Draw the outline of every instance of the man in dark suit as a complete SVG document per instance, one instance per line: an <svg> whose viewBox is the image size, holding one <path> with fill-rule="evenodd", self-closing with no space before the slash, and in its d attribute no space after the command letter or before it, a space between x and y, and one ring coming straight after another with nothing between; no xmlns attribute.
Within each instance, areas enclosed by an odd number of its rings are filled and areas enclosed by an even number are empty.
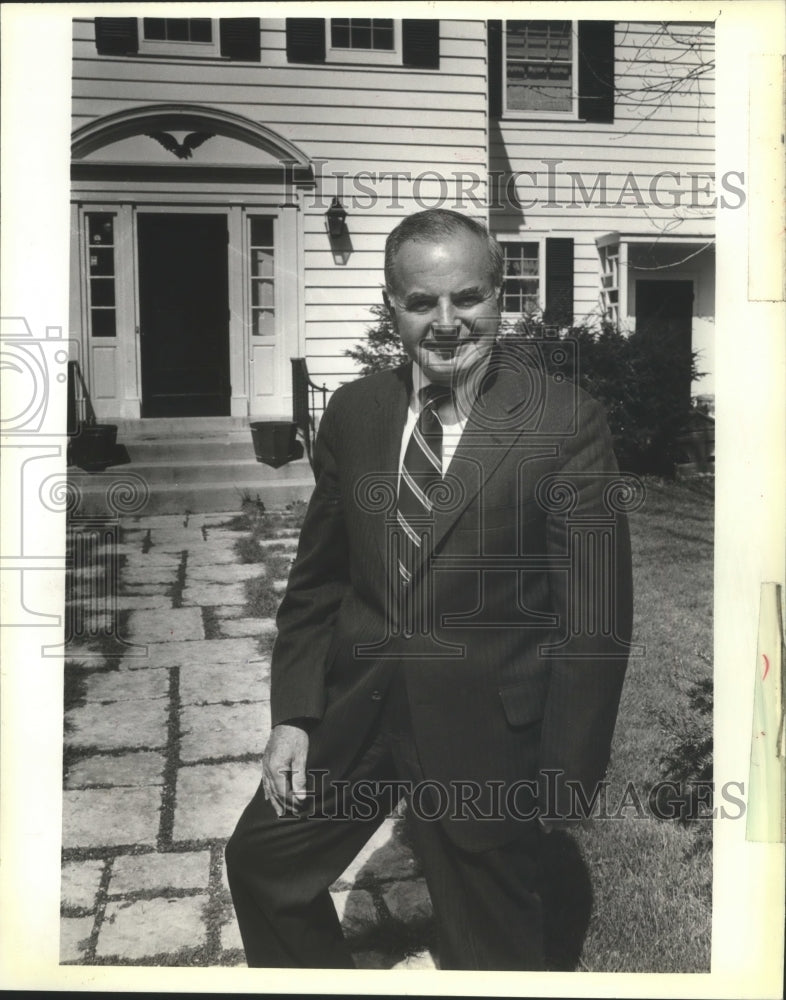
<svg viewBox="0 0 786 1000"><path fill-rule="evenodd" d="M569 382L549 378L538 367L532 343L497 340L503 271L501 250L482 225L455 212L433 209L404 219L386 241L384 300L412 364L345 384L334 393L321 422L315 457L316 482L280 613L272 664L272 733L265 752L262 783L226 848L230 886L250 966L352 967L328 890L401 795L407 799L413 842L424 869L436 917L441 968L543 969L542 906L537 884L541 838L552 824L578 819L606 768L626 662L631 625L630 555L621 482L602 409Z"/></svg>

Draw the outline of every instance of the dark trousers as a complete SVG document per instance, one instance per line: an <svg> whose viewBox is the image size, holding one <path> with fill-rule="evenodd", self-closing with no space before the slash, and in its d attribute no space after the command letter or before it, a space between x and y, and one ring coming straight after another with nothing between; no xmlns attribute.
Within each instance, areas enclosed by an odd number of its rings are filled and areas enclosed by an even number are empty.
<svg viewBox="0 0 786 1000"><path fill-rule="evenodd" d="M243 813L225 851L229 883L249 967L353 968L353 962L328 891L380 824L397 795L381 794L379 811L369 819L349 818L333 787L320 788L318 781L304 817L277 817L259 789ZM538 830L529 826L521 839L490 851L468 852L455 846L441 822L425 819L410 807L406 812L414 847L425 873L437 924L439 961L441 969L533 970L544 969L542 908L538 889ZM398 779L408 788L424 780L412 737L406 701L400 682L392 683L377 726L347 780L379 783Z"/></svg>

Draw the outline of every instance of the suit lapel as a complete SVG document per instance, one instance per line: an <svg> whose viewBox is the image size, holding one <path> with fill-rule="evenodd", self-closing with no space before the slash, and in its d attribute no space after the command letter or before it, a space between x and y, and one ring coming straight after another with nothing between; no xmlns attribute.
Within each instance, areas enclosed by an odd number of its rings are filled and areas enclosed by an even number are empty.
<svg viewBox="0 0 786 1000"><path fill-rule="evenodd" d="M365 464L373 479L382 485L383 493L392 490L392 506L386 517L374 517L374 523L379 527L374 532L374 540L382 560L387 564L388 526L387 521L395 516L395 496L397 488L398 466L403 431L406 420L412 384L411 365L407 365L393 371L392 378L380 381L374 401L375 411L371 416L368 439L369 445L368 460Z"/></svg>

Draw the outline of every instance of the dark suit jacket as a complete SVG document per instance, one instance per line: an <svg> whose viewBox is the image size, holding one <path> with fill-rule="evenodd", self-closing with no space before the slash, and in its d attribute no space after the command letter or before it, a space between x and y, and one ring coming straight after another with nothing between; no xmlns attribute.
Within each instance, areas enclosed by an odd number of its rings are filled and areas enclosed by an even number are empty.
<svg viewBox="0 0 786 1000"><path fill-rule="evenodd" d="M479 395L445 479L451 495L434 518L432 550L411 582L417 597L430 608L430 625L404 636L391 595L391 543L400 445L411 384L411 367L376 374L343 386L334 393L320 425L315 459L316 481L280 614L272 665L272 724L298 718L318 720L311 733L309 765L329 768L331 777L342 778L374 724L393 669L404 669L415 740L425 776L454 790L457 782L475 782L484 789L475 806L483 814L491 808L486 785L536 779L545 770L560 771L560 809L566 807L564 778L591 789L606 769L626 662L632 615L629 542L625 516L608 510L619 477L602 407L568 382L562 383L503 359ZM511 838L512 822L470 819L444 820L455 842L479 850ZM515 804L524 813L528 799L525 788ZM541 777L540 808L548 807Z"/></svg>

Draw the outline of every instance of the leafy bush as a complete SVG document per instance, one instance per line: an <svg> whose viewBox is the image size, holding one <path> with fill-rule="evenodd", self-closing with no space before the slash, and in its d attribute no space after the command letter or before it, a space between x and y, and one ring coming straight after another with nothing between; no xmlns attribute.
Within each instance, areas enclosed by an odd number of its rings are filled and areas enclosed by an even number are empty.
<svg viewBox="0 0 786 1000"><path fill-rule="evenodd" d="M573 341L577 351L569 353L569 366L552 364L553 351L532 352L552 374L557 369L604 405L621 467L630 471L671 476L682 451L679 438L691 418L690 381L698 377L695 353L686 354L680 338L665 326L657 334L643 333L624 334L612 324L583 325L557 330L546 326L540 318L526 317L501 332L501 340L522 338L526 340ZM344 352L359 364L362 375L398 366L407 358L384 306L374 306L372 312L378 321L367 330L365 343Z"/></svg>

